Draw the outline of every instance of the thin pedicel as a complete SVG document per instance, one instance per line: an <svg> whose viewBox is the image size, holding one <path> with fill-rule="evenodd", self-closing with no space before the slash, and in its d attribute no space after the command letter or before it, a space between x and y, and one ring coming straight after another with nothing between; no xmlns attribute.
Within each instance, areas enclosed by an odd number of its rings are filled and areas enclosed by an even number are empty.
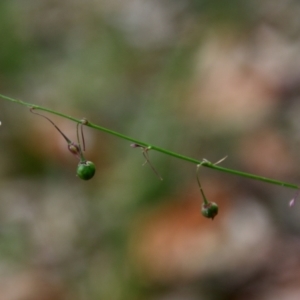
<svg viewBox="0 0 300 300"><path fill-rule="evenodd" d="M130 145L131 147L136 148L141 148L142 150L143 156L144 156L146 160L144 164L143 165L147 164L148 162L148 164L156 175L160 180L164 180L163 179L156 169L155 168L150 161L150 160L149 156L148 151L152 149L151 146L147 147L145 147L135 143L134 143Z"/></svg>
<svg viewBox="0 0 300 300"><path fill-rule="evenodd" d="M208 160L204 159L203 160L200 164L197 165L196 173L196 177L197 181L203 200L201 211L202 215L207 218L211 218L213 220L216 215L217 215L219 210L218 205L214 202L212 202L208 201L205 195L204 191L200 182L199 173L200 167L201 167L203 163L210 163ZM227 156L226 156L214 164L215 165L219 164L227 158Z"/></svg>
<svg viewBox="0 0 300 300"><path fill-rule="evenodd" d="M89 161L86 160L83 154L84 149L85 151L85 143L83 131L83 125L89 124L88 123L87 119L83 119L81 123L77 123L76 129L77 133L77 140L78 144L75 143L70 140L59 128L51 119L41 114L34 111L34 107L31 107L30 110L31 113L35 114L44 118L50 122L64 138L68 145L68 150L73 154L79 159L79 163L77 167L77 172L76 172L78 177L84 180L88 180L92 178L94 175L96 170L93 162ZM79 126L80 126L82 145L83 143L83 152L82 150L81 144L79 136Z"/></svg>

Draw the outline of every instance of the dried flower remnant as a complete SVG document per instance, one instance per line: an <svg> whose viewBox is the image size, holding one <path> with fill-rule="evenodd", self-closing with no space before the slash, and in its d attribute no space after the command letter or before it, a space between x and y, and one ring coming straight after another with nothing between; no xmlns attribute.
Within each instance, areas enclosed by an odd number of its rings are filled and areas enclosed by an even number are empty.
<svg viewBox="0 0 300 300"><path fill-rule="evenodd" d="M146 147L135 143L132 143L130 146L133 148L141 148L142 150L143 155L146 160L143 166L148 163L148 164L151 168L157 177L161 180L163 180L163 179L156 169L154 167L150 161L150 160L149 156L148 151L151 150L151 146Z"/></svg>
<svg viewBox="0 0 300 300"><path fill-rule="evenodd" d="M290 200L289 205L290 207L294 206L295 202L299 195L300 191L300 188L296 193L294 197Z"/></svg>
<svg viewBox="0 0 300 300"><path fill-rule="evenodd" d="M294 198L290 200L289 205L291 208L295 203L295 198Z"/></svg>

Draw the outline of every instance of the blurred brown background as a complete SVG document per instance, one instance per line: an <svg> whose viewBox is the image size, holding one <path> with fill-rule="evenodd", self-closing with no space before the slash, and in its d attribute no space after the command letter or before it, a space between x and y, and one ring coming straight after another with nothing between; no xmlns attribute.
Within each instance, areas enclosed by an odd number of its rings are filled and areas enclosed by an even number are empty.
<svg viewBox="0 0 300 300"><path fill-rule="evenodd" d="M85 183L75 176L77 161L68 151L64 140L48 121L29 113L26 107L0 100L1 139L0 200L0 300L127 300L217 300L300 300L300 203L290 209L288 203L296 191L205 169L201 170L201 180L208 199L219 204L220 212L214 221L205 219L200 215L201 197L195 177L196 165L154 152L150 152L151 160L165 180L159 181L148 166L142 167L144 160L140 149L132 149L128 142L86 127L87 158L95 162L97 168L96 177ZM215 0L64 0L1 0L0 5L0 93L52 109L79 118L85 117L92 122L152 144L195 158L216 161L228 154L223 166L293 183L300 183L299 155L300 143L300 5L299 1ZM76 141L76 125L60 117L50 116L67 136Z"/></svg>

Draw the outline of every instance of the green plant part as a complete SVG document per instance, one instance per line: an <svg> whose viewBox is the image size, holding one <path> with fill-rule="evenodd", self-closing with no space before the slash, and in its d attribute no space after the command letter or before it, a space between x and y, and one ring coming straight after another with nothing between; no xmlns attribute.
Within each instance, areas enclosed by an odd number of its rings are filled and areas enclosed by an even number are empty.
<svg viewBox="0 0 300 300"><path fill-rule="evenodd" d="M79 124L81 127L81 138L83 146L83 150L85 150L85 143L83 131L83 125L87 125L88 123L87 119L83 119L82 118L81 123L77 123L77 128L76 126L77 134L77 138L78 144L76 144L69 139L57 126L52 120L45 116L41 114L34 111L34 107L30 108L31 113L38 115L48 120L58 131L63 137L66 141L68 145L68 150L73 154L77 156L80 160L80 161L77 167L77 176L83 180L87 180L91 179L94 175L96 170L95 167L94 163L85 159L83 153L81 146L79 135Z"/></svg>
<svg viewBox="0 0 300 300"><path fill-rule="evenodd" d="M92 178L94 176L96 169L94 163L90 161L80 161L77 167L77 176L82 179L84 180L88 180Z"/></svg>
<svg viewBox="0 0 300 300"><path fill-rule="evenodd" d="M211 218L213 221L214 217L218 214L218 205L214 202L209 202L206 197L204 193L203 189L200 182L199 175L199 170L202 164L202 163L206 163L209 162L205 159L203 159L203 161L199 164L197 166L196 175L197 181L203 200L201 211L202 215L207 218ZM219 163L225 159L226 157L225 158L217 162L216 164Z"/></svg>
<svg viewBox="0 0 300 300"><path fill-rule="evenodd" d="M218 205L214 202L209 202L205 203L205 201L202 205L202 207L201 212L203 216L207 218L211 218L213 221L214 217L218 214Z"/></svg>
<svg viewBox="0 0 300 300"><path fill-rule="evenodd" d="M78 119L60 112L44 107L30 103L0 94L0 98L4 100L28 107L32 111L33 109L53 114L69 120L89 127L115 136L122 139L132 142L132 147L143 147L143 149L150 149L191 163L199 165L200 164L205 167L213 169L217 171L224 172L234 175L246 178L280 186L295 189L300 190L300 186L292 183L285 182L278 180L269 178L232 169L217 166L217 163L214 164L206 160L199 161L199 160L160 147L141 141L129 136L98 125L90 122L85 119L80 120ZM71 142L70 143L67 148L74 154L78 157L80 157L80 151L81 151L77 145ZM290 207L294 205L296 200L295 196L289 203Z"/></svg>
<svg viewBox="0 0 300 300"><path fill-rule="evenodd" d="M81 128L81 138L83 146L83 150L85 151L85 143L83 131L83 125L89 124L88 123L87 119L83 119L82 118L81 123L77 123L77 135L78 145L80 157L80 161L77 167L77 176L82 179L84 180L88 180L92 178L93 178L94 175L96 170L94 163L90 161L86 161L86 160L81 149L81 145L79 135L79 125Z"/></svg>

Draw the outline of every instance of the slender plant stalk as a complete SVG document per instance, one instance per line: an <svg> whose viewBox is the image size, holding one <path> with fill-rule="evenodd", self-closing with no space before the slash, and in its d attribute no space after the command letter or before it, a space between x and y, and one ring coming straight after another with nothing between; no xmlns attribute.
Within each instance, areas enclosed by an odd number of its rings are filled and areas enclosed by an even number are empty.
<svg viewBox="0 0 300 300"><path fill-rule="evenodd" d="M243 172L232 169L221 167L206 160L199 161L199 160L176 153L138 140L128 136L112 130L103 127L88 121L85 125L86 126L93 128L132 142L141 146L146 147L150 150L154 150L176 158L190 162L198 165L200 164L205 167L207 167L219 171L243 177L272 184L290 188L295 189L299 189L300 187L294 184L284 182L260 176L253 174ZM0 98L9 101L26 106L29 108L33 108L36 110L44 111L53 114L70 120L77 123L82 123L82 120L67 115L47 108L29 103L19 100L14 99L10 97L0 94Z"/></svg>
<svg viewBox="0 0 300 300"><path fill-rule="evenodd" d="M202 164L202 163L198 165L196 171L196 177L200 191L202 195L203 199L204 205L208 205L209 203L204 193L202 186L200 182L199 175L199 170Z"/></svg>

